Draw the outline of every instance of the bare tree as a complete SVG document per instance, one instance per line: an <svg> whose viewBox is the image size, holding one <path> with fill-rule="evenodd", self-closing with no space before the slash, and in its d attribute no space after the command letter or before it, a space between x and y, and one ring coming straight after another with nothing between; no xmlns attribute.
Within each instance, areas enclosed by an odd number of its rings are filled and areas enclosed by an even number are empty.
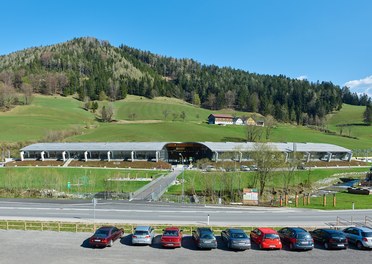
<svg viewBox="0 0 372 264"><path fill-rule="evenodd" d="M180 114L180 118L184 121L186 117L186 114L183 110Z"/></svg>
<svg viewBox="0 0 372 264"><path fill-rule="evenodd" d="M261 198L265 190L266 185L272 180L273 173L277 167L283 166L284 160L283 154L266 143L256 143L254 146L253 151L251 155L257 166L258 170L256 171L256 175L259 186L259 194Z"/></svg>
<svg viewBox="0 0 372 264"><path fill-rule="evenodd" d="M7 85L2 83L0 83L0 107L10 108L15 102L17 98L16 95L16 93L13 87Z"/></svg>
<svg viewBox="0 0 372 264"><path fill-rule="evenodd" d="M112 118L114 114L114 110L112 104L108 104L110 105L104 106L102 107L101 112L101 120L104 122L111 122L112 120Z"/></svg>
<svg viewBox="0 0 372 264"><path fill-rule="evenodd" d="M227 91L225 95L225 99L227 107L233 109L235 104L236 96L236 91L228 90L230 91Z"/></svg>
<svg viewBox="0 0 372 264"><path fill-rule="evenodd" d="M162 110L164 111L162 112L165 120L166 120L169 114L169 110L168 109L164 109L166 110Z"/></svg>
<svg viewBox="0 0 372 264"><path fill-rule="evenodd" d="M265 117L265 121L264 125L265 129L265 134L266 140L269 140L270 138L271 132L273 128L274 127L276 122L273 116L272 115L268 115Z"/></svg>
<svg viewBox="0 0 372 264"><path fill-rule="evenodd" d="M33 89L31 85L27 83L23 83L21 88L24 96L24 103L25 105L29 105L31 103L32 99Z"/></svg>
<svg viewBox="0 0 372 264"><path fill-rule="evenodd" d="M262 135L262 128L254 125L246 125L246 137L248 142L256 142L260 140Z"/></svg>

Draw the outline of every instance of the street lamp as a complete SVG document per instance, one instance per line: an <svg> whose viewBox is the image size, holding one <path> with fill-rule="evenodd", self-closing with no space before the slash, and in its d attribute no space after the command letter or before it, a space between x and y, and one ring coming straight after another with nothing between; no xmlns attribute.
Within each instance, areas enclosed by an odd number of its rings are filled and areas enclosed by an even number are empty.
<svg viewBox="0 0 372 264"><path fill-rule="evenodd" d="M182 203L184 203L184 158L182 154L180 152L179 155L181 157L182 161Z"/></svg>

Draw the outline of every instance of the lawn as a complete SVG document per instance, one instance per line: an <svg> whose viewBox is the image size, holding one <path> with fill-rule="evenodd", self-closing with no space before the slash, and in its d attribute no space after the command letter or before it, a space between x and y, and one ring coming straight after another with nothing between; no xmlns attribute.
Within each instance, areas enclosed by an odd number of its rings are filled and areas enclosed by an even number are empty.
<svg viewBox="0 0 372 264"><path fill-rule="evenodd" d="M181 141L209 141L224 142L228 141L239 142L246 140L246 129L242 126L222 126L210 125L206 124L208 115L212 113L225 113L250 116L250 113L236 112L229 110L213 111L197 107L177 99L163 97L152 99L130 95L124 100L118 101L113 103L115 109L114 122L110 123L100 123L96 121L96 115L81 108L82 102L70 97L48 96L35 95L31 105L17 107L8 112L0 113L1 128L0 133L0 142L23 142L27 141L34 142L43 139L49 130L67 130L77 129L79 134L66 138L66 141L104 142ZM269 141L276 142L303 142L326 143L334 144L352 149L364 149L372 144L372 127L357 125L351 127L351 134L358 137L358 139L330 135L304 127L280 123L273 130ZM360 123L363 107L345 105L341 111L333 114L329 120L329 128L337 132L339 128L335 125L347 122ZM180 112L185 112L185 120L180 117ZM165 110L169 111L167 117L163 116ZM344 133L349 133L349 127ZM134 119L130 116L134 113ZM263 133L262 139L266 138Z"/></svg>
<svg viewBox="0 0 372 264"><path fill-rule="evenodd" d="M318 209L333 210L337 210L352 209L353 204L354 202L354 209L372 209L372 195L364 195L352 194L345 192L341 192L336 194L336 206L333 206L333 195L326 195L326 206L323 205L323 196L311 197L311 205L303 205L302 199L299 199L299 207L304 208ZM291 206L294 206L293 198Z"/></svg>
<svg viewBox="0 0 372 264"><path fill-rule="evenodd" d="M184 171L185 184L184 187L186 191L190 191L194 188L196 192L203 192L208 185L215 187L213 188L218 191L225 186L231 187L235 190L251 187L257 187L252 185L254 181L255 172L204 172L189 170ZM341 169L321 169L303 170L295 171L294 175L289 183L290 187L297 187L308 183L313 184L322 179L331 178L332 175L341 173L364 172L368 169L364 168L353 168L347 169L343 168ZM283 176L284 172L275 172L270 182L267 182L266 188L269 189L274 188L279 189L283 188L284 183ZM167 191L172 194L181 194L182 185L174 185ZM182 174L177 177L181 180ZM334 177L343 177L341 176L333 176Z"/></svg>
<svg viewBox="0 0 372 264"><path fill-rule="evenodd" d="M105 191L122 192L132 192L138 189L148 183L148 181L115 181L115 179L122 178L148 178L161 176L163 172L150 170L143 171L139 170L109 169L75 168L32 168L10 167L0 168L0 188L11 190L23 190L32 189L36 190L47 189L53 189L61 192L80 193L93 193ZM66 185L70 181L70 188ZM108 181L108 179L114 179L114 181Z"/></svg>
<svg viewBox="0 0 372 264"><path fill-rule="evenodd" d="M7 112L0 112L0 121L1 125L0 138L0 142L34 141L43 138L48 130L62 130L71 129L78 126L84 127L85 123L94 120L94 116L80 107L81 103L73 98L42 96L39 95L34 97L32 104L25 106L19 106Z"/></svg>

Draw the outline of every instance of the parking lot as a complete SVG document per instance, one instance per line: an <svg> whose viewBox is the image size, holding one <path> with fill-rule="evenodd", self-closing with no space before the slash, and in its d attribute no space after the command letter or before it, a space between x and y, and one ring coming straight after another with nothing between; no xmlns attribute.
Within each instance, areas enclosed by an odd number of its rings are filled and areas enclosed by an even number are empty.
<svg viewBox="0 0 372 264"><path fill-rule="evenodd" d="M353 247L346 250L335 250L327 251L317 246L314 250L303 252L293 252L285 249L278 251L266 251L258 250L254 245L252 249L245 251L231 251L227 249L218 235L218 249L210 250L197 250L191 237L186 235L183 240L183 247L175 249L164 249L160 247L159 242L160 236L156 236L153 246L131 246L131 236L127 235L122 239L115 242L112 248L97 249L89 247L88 238L92 235L89 233L76 233L64 232L0 230L1 247L0 248L1 263L77 263L81 264L86 263L105 263L121 261L135 263L188 263L192 262L201 263L302 263L369 263L372 256L372 250L358 250Z"/></svg>

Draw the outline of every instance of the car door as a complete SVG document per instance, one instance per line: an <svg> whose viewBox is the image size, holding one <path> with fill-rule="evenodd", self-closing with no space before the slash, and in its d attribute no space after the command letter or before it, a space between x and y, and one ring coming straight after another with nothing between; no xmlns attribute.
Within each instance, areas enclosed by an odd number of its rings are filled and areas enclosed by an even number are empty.
<svg viewBox="0 0 372 264"><path fill-rule="evenodd" d="M289 239L291 232L289 229L285 228L281 230L280 229L279 235L281 239L282 242L284 243L288 243L289 241Z"/></svg>
<svg viewBox="0 0 372 264"><path fill-rule="evenodd" d="M312 238L315 240L313 241L320 242L321 242L322 238L321 237L322 233L321 235L321 230L313 230L315 231L311 232Z"/></svg>
<svg viewBox="0 0 372 264"><path fill-rule="evenodd" d="M258 244L259 242L258 243L258 238L261 233L258 229L253 229L255 230L251 231L250 238L251 236L251 241L252 239L254 243Z"/></svg>
<svg viewBox="0 0 372 264"><path fill-rule="evenodd" d="M357 240L359 233L357 229L353 228L349 228L345 230L344 233L346 233L346 236L350 242L355 244Z"/></svg>

